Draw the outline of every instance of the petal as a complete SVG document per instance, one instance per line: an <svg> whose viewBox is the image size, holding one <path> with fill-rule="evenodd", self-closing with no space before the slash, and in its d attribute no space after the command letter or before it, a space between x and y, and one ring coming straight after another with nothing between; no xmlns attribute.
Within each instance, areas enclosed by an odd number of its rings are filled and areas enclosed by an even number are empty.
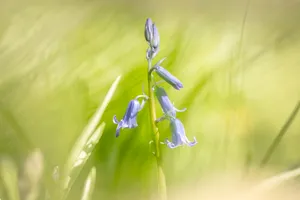
<svg viewBox="0 0 300 200"><path fill-rule="evenodd" d="M129 118L130 118L133 107L134 102L132 101L134 100L131 100L128 105L125 113L123 117L123 119L125 122L126 124Z"/></svg>
<svg viewBox="0 0 300 200"><path fill-rule="evenodd" d="M152 55L151 50L149 47L146 52L146 58L147 60L152 59Z"/></svg>
<svg viewBox="0 0 300 200"><path fill-rule="evenodd" d="M179 119L171 119L170 124L173 135L174 134L181 138L181 139L183 142L186 136L185 135L185 131L184 127L182 123Z"/></svg>
<svg viewBox="0 0 300 200"><path fill-rule="evenodd" d="M136 99L132 100L131 100L129 104L125 114L123 118L122 128L133 128L137 127L137 123L136 119L137 115L140 110L140 104L138 100Z"/></svg>
<svg viewBox="0 0 300 200"><path fill-rule="evenodd" d="M153 35L153 31L152 27L153 23L151 19L149 18L148 17L145 24L145 28L144 33L146 41L150 43L151 39L152 41Z"/></svg>
<svg viewBox="0 0 300 200"><path fill-rule="evenodd" d="M157 48L158 47L160 42L160 38L158 30L155 24L152 25L153 37L151 41L151 45L153 48Z"/></svg>
<svg viewBox="0 0 300 200"><path fill-rule="evenodd" d="M194 136L194 141L189 141L189 140L185 134L183 135L181 135L181 139L183 143L191 147L197 144L196 136L195 138Z"/></svg>
<svg viewBox="0 0 300 200"><path fill-rule="evenodd" d="M191 147L197 144L198 143L196 139L196 137L194 137L194 141L193 142L189 142L188 145L189 146Z"/></svg>
<svg viewBox="0 0 300 200"><path fill-rule="evenodd" d="M174 107L169 98L167 94L163 88L156 86L154 88L155 95L157 98L164 113L169 116L175 117L176 113L174 109Z"/></svg>
<svg viewBox="0 0 300 200"><path fill-rule="evenodd" d="M167 138L166 141L165 143L166 143L168 147L172 149L177 147L181 145L176 145L168 140Z"/></svg>
<svg viewBox="0 0 300 200"><path fill-rule="evenodd" d="M140 104L139 104L138 100L134 99L135 100L131 100L128 105L126 112L123 118L124 122L124 123L128 124L129 119L136 116L140 108Z"/></svg>
<svg viewBox="0 0 300 200"><path fill-rule="evenodd" d="M122 128L122 120L118 126L117 125L116 132L116 137L119 137L120 133L120 131Z"/></svg>
<svg viewBox="0 0 300 200"><path fill-rule="evenodd" d="M136 100L132 100L133 104L132 105L132 109L130 114L130 118L132 118L136 117L139 111L140 111L140 106L141 108L139 101L135 99Z"/></svg>
<svg viewBox="0 0 300 200"><path fill-rule="evenodd" d="M129 128L128 124L124 121L123 122L123 118L120 122L119 120L119 123L116 129L116 137L118 137L120 133L120 130L125 128Z"/></svg>
<svg viewBox="0 0 300 200"><path fill-rule="evenodd" d="M170 123L172 134L172 142L176 145L180 145L185 144L189 146L193 146L197 144L197 141L195 137L193 142L189 141L186 135L184 127L182 123L179 119L170 119Z"/></svg>
<svg viewBox="0 0 300 200"><path fill-rule="evenodd" d="M113 123L115 124L119 124L119 122L116 117L116 115L114 115L113 118Z"/></svg>
<svg viewBox="0 0 300 200"><path fill-rule="evenodd" d="M140 104L138 100L136 99L130 101L126 110L126 112L123 118L119 121L117 120L116 115L113 118L113 122L118 125L116 129L116 137L118 137L120 133L120 130L126 128L134 128L138 126L136 118L138 113L140 110Z"/></svg>
<svg viewBox="0 0 300 200"><path fill-rule="evenodd" d="M128 128L134 128L138 126L136 119L136 117L132 117L134 118L130 118L128 122Z"/></svg>

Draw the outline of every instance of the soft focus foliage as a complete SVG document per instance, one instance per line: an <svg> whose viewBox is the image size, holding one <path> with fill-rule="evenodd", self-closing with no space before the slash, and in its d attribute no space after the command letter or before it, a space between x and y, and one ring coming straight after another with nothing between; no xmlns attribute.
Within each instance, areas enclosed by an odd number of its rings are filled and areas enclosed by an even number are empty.
<svg viewBox="0 0 300 200"><path fill-rule="evenodd" d="M62 166L66 161L75 142L97 109L116 77L122 74L122 79L101 119L106 125L102 136L71 190L69 199L81 199L84 183L92 166L96 166L97 176L93 199L141 199L155 195L156 185L155 159L152 154L150 127L147 108L139 112L139 126L135 129L123 129L121 137L115 138L116 125L112 121L113 115L122 116L129 101L139 94L146 85L147 65L145 56L144 21L149 16L158 24L160 36L160 54L169 58L162 65L185 84L179 93L166 84L167 92L177 108L188 108L187 112L176 114L184 124L187 135L196 136L198 144L192 148L185 147L171 150L162 145L164 169L170 194L190 192L184 188L217 174L226 174L234 171L239 178L254 174L269 176L299 165L300 116L296 116L294 120L263 170L259 170L259 165L268 147L287 119L300 98L300 58L299 54L300 42L300 4L299 0L257 1L239 1L235 0L225 1L155 1L38 1L2 0L0 8L0 152L1 164L0 199L18 199L18 195L6 190L7 184L17 187L16 177L25 173L28 154L38 147L42 154L43 186L40 193L42 199L48 195L45 188L52 194L56 192L56 184L52 177L55 166ZM161 138L170 138L168 123L160 122ZM158 54L153 63L162 58Z"/></svg>

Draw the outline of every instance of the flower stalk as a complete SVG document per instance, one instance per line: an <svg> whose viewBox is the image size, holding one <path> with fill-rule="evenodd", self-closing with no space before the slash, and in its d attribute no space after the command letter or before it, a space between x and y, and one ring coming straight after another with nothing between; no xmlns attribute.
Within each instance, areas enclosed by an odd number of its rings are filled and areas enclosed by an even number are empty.
<svg viewBox="0 0 300 200"><path fill-rule="evenodd" d="M184 112L186 108L180 110L176 108L169 98L165 90L156 83L154 79L154 73L161 78L163 82L167 83L175 89L179 90L183 88L182 82L161 65L166 58L160 59L157 63L152 66L153 58L158 54L160 47L160 36L157 28L150 18L148 18L145 24L144 35L149 47L146 52L146 58L148 63L147 72L147 80L148 96L144 93L141 95L136 96L136 98L130 101L123 117L120 121L114 115L113 122L117 124L116 133L116 137L119 136L121 129L129 128L130 129L138 127L137 119L137 115L143 108L146 101L148 102L149 106L150 122L153 140L148 144L154 144L155 148L154 152L153 152L156 159L157 166L158 198L160 200L167 200L166 180L162 165L162 161L161 144L164 144L171 149L173 149L184 145L191 147L198 143L197 142L195 137L193 142L187 138L183 124L176 116L176 112ZM169 121L172 137L172 141L167 140L166 138L165 143L160 141L160 133L157 124L164 120ZM157 118L156 114L155 97L156 97L163 112L163 116ZM142 99L141 103L137 99Z"/></svg>
<svg viewBox="0 0 300 200"><path fill-rule="evenodd" d="M167 198L166 184L165 175L162 168L162 157L160 151L160 136L158 128L156 124L156 113L155 104L154 93L152 87L152 83L153 79L151 75L151 73L148 73L148 85L149 103L150 121L153 134L153 138L155 146L155 154L157 165L158 185L158 193L160 200L166 200ZM152 68L151 63L152 59L148 59L148 70L147 72Z"/></svg>

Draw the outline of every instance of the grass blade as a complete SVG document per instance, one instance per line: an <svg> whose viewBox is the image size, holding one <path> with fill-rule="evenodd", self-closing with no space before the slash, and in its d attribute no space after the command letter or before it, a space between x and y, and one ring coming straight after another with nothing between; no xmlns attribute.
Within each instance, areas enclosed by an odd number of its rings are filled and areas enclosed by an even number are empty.
<svg viewBox="0 0 300 200"><path fill-rule="evenodd" d="M285 172L284 172L280 174L273 177L269 178L265 180L256 187L254 188L259 191L263 191L275 188L277 186L285 182L286 181L290 180L299 176L300 176L300 168L298 168L293 170Z"/></svg>
<svg viewBox="0 0 300 200"><path fill-rule="evenodd" d="M90 156L96 145L99 141L101 137L105 127L105 123L102 123L95 131L82 148L82 150L79 154L74 163L70 172L66 178L65 181L65 192L63 200L64 198L65 200L76 179L79 175L84 165Z"/></svg>
<svg viewBox="0 0 300 200"><path fill-rule="evenodd" d="M72 186L90 155L95 146L101 138L105 126L104 122L96 129L101 120L102 116L112 97L120 81L121 76L118 76L111 86L103 101L96 111L93 116L85 127L79 138L77 140L72 149L65 166L62 181L62 187L64 191L63 198L64 200L67 196Z"/></svg>
<svg viewBox="0 0 300 200"><path fill-rule="evenodd" d="M97 110L84 129L82 133L75 144L72 150L68 160L66 164L66 171L70 171L78 156L82 150L83 147L91 136L95 130L100 121L102 116L112 97L117 87L121 77L119 75L110 88L102 103L98 108Z"/></svg>
<svg viewBox="0 0 300 200"><path fill-rule="evenodd" d="M272 142L270 146L267 150L267 151L264 156L260 164L260 167L264 167L267 163L281 141L283 137L287 131L294 120L296 116L300 109L300 101L298 101L296 105L285 123L284 124L277 135Z"/></svg>
<svg viewBox="0 0 300 200"><path fill-rule="evenodd" d="M10 159L6 159L1 160L0 167L1 178L3 181L3 183L7 193L10 200L18 200L20 199L19 195L18 182L18 171L16 166Z"/></svg>
<svg viewBox="0 0 300 200"><path fill-rule="evenodd" d="M90 171L85 183L83 192L81 200L90 200L94 189L95 188L96 176L96 169L94 166Z"/></svg>

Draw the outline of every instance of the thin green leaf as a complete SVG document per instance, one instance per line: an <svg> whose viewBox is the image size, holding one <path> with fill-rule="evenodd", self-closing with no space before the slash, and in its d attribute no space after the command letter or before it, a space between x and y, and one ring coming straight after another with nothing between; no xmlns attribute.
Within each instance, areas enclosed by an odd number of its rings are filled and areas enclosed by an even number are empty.
<svg viewBox="0 0 300 200"><path fill-rule="evenodd" d="M90 171L85 183L83 192L81 200L90 200L94 189L95 188L96 178L96 169L94 166Z"/></svg>
<svg viewBox="0 0 300 200"><path fill-rule="evenodd" d="M105 127L105 123L103 122L96 130L91 137L90 137L85 145L77 158L74 163L68 177L67 178L65 183L66 185L65 189L66 189L64 196L64 200L66 198L75 181L79 175L84 165L90 156L96 145L99 141L101 137Z"/></svg>
<svg viewBox="0 0 300 200"><path fill-rule="evenodd" d="M88 140L94 132L97 126L100 122L102 116L112 97L119 83L121 76L118 76L110 88L104 99L104 100L98 108L97 110L84 129L82 133L78 139L77 140L71 151L70 155L66 163L64 171L64 177L63 184L64 188L68 187L68 176L72 170L74 164L82 151Z"/></svg>
<svg viewBox="0 0 300 200"><path fill-rule="evenodd" d="M2 180L7 193L10 200L18 200L20 199L19 195L18 184L18 172L16 165L9 159L2 159L0 165L0 171Z"/></svg>

